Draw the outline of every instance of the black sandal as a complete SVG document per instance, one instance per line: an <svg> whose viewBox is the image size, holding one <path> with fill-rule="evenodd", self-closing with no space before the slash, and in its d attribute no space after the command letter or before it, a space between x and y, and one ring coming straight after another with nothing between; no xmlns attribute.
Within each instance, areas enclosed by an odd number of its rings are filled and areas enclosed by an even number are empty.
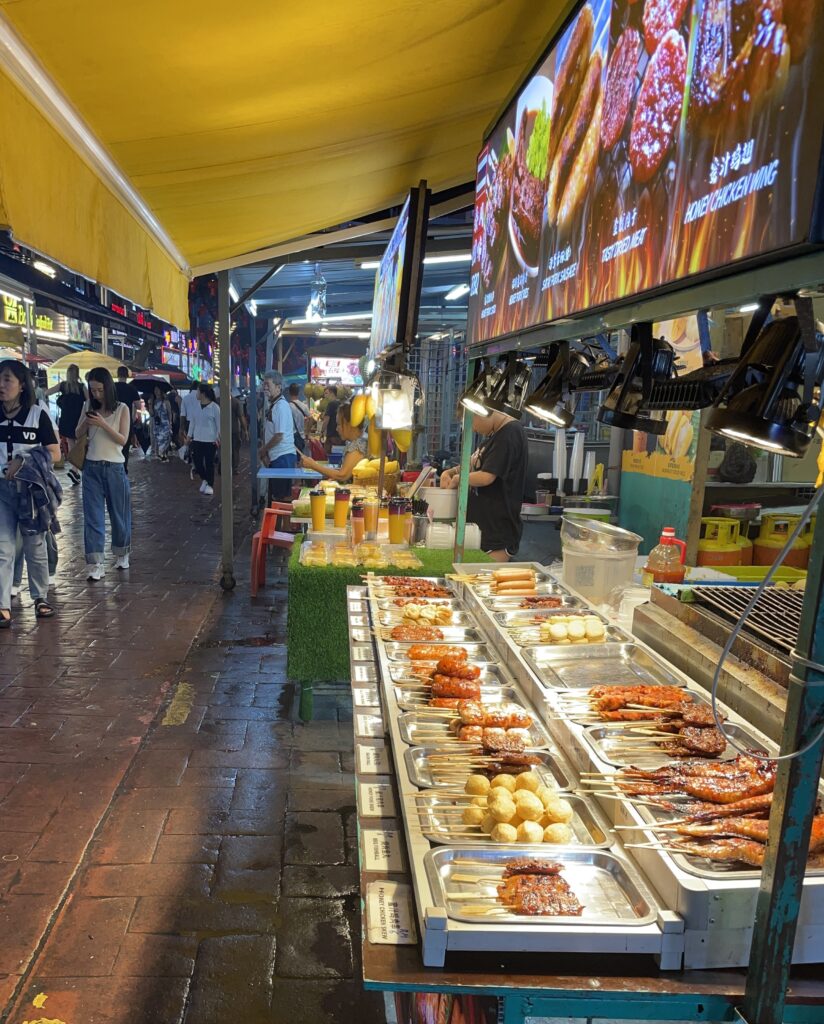
<svg viewBox="0 0 824 1024"><path fill-rule="evenodd" d="M0 629L8 629L11 627L12 621L10 610L6 609L0 609Z"/></svg>
<svg viewBox="0 0 824 1024"><path fill-rule="evenodd" d="M45 599L39 599L34 602L36 618L49 618L55 616L55 610Z"/></svg>

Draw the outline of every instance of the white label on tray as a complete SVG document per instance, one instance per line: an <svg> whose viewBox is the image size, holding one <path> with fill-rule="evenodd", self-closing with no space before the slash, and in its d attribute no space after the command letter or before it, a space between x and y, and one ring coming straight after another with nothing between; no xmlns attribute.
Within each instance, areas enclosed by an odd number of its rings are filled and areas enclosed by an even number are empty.
<svg viewBox="0 0 824 1024"><path fill-rule="evenodd" d="M357 663L352 666L352 679L353 683L372 683L377 681L377 673L373 664L365 663Z"/></svg>
<svg viewBox="0 0 824 1024"><path fill-rule="evenodd" d="M355 687L353 690L353 702L355 706L362 707L379 707L380 703L377 689L374 687Z"/></svg>
<svg viewBox="0 0 824 1024"><path fill-rule="evenodd" d="M376 818L394 817L398 813L390 784L384 783L360 782L358 786L358 803L361 816Z"/></svg>
<svg viewBox="0 0 824 1024"><path fill-rule="evenodd" d="M359 714L355 716L356 730L356 735L360 737L378 738L383 737L385 733L385 729L382 717L378 714Z"/></svg>
<svg viewBox="0 0 824 1024"><path fill-rule="evenodd" d="M373 943L398 945L402 944L413 945L417 943L417 934L414 918L411 885L390 881L378 881L367 884L366 894L367 939Z"/></svg>
<svg viewBox="0 0 824 1024"><path fill-rule="evenodd" d="M364 858L363 868L367 871L402 871L404 866L401 844L401 832L397 829L374 829L369 828L361 830Z"/></svg>
<svg viewBox="0 0 824 1024"><path fill-rule="evenodd" d="M384 775L390 773L390 767L388 753L384 745L374 746L358 745L356 749L357 755L358 773L368 775Z"/></svg>

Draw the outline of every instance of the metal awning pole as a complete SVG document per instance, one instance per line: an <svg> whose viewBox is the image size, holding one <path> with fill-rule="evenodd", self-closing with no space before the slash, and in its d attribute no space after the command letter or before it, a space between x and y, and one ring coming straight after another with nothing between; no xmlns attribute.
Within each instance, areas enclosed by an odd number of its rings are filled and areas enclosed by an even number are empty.
<svg viewBox="0 0 824 1024"><path fill-rule="evenodd" d="M257 516L259 500L259 490L257 477L259 440L258 435L257 377L257 341L255 325L253 320L252 327L252 335L249 359L250 385L248 416L249 420L250 474L251 498L250 510L253 516Z"/></svg>
<svg viewBox="0 0 824 1024"><path fill-rule="evenodd" d="M470 462L472 453L472 441L473 437L472 422L472 413L464 409L461 442L461 456L455 541L453 553L455 562L462 562L464 558L466 519L468 502ZM469 359L467 367L467 384L474 379L477 360Z"/></svg>
<svg viewBox="0 0 824 1024"><path fill-rule="evenodd" d="M221 588L232 591L236 584L233 567L234 541L232 470L232 445L231 384L232 380L231 357L229 276L227 271L221 271L218 276L218 311L219 333L218 340L220 364L219 373L220 399L220 430L221 438L220 455L221 483L220 487L221 501L222 564Z"/></svg>
<svg viewBox="0 0 824 1024"><path fill-rule="evenodd" d="M762 870L744 1004L740 1014L750 1024L782 1024L813 817L818 795L824 743L821 739L800 757L779 763L770 817L768 846ZM803 749L824 726L824 672L812 666L824 664L824 514L818 514L811 551L800 630L789 685L781 754Z"/></svg>

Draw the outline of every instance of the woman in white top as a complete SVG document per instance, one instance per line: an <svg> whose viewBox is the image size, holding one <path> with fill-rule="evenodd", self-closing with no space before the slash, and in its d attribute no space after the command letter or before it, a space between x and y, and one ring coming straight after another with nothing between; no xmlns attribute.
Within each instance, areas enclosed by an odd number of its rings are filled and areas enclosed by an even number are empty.
<svg viewBox="0 0 824 1024"><path fill-rule="evenodd" d="M220 409L216 402L213 388L206 384L200 384L198 391L200 409L195 412L193 421L189 422L186 443L191 445L192 455L195 471L202 479L200 491L208 496L214 494L215 457L220 437Z"/></svg>
<svg viewBox="0 0 824 1024"><path fill-rule="evenodd" d="M116 569L128 569L131 538L131 507L129 479L125 471L123 449L131 433L130 412L126 404L118 403L114 383L109 370L94 367L87 375L91 399L77 426L77 438L88 434L89 441L83 471L84 542L89 581L97 581L104 577L105 512L108 507L111 528L112 546Z"/></svg>

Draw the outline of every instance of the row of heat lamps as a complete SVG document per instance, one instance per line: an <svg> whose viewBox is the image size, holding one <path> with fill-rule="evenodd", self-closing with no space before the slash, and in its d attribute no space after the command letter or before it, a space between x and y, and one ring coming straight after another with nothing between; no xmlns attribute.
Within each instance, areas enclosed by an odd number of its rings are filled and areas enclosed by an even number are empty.
<svg viewBox="0 0 824 1024"><path fill-rule="evenodd" d="M483 416L498 411L520 419L524 411L557 427L571 426L577 394L609 390L596 418L606 425L663 435L668 411L711 408L704 421L708 429L730 439L782 455L799 458L806 452L821 422L821 388L824 371L824 326L815 322L811 299L792 296L797 315L768 320L774 296L763 299L746 335L739 358L716 361L690 373L678 375L675 352L666 340L654 338L651 323L633 324L628 351L621 361L611 362L588 351L573 349L568 342L555 343L536 362L549 367L535 391L528 393L532 367L512 353L494 368L481 372L459 399L470 412Z"/></svg>

